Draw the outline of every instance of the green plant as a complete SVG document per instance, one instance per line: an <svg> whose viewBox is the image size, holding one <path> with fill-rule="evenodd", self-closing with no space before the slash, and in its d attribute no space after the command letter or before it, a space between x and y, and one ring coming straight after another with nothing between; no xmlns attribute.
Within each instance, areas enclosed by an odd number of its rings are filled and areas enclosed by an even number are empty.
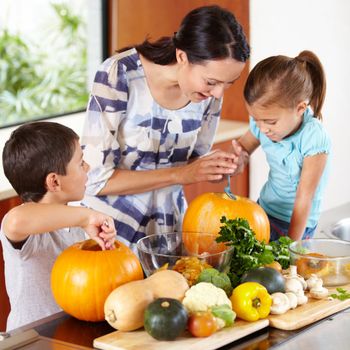
<svg viewBox="0 0 350 350"><path fill-rule="evenodd" d="M0 29L0 127L12 124L45 117L84 109L88 101L87 80L87 56L85 26L82 17L74 14L67 4L51 4L55 18L57 22L56 26L48 26L50 32L45 36L46 40L40 43L40 47L34 42L27 40L23 35L10 33L8 29Z"/></svg>
<svg viewBox="0 0 350 350"><path fill-rule="evenodd" d="M293 241L288 237L281 237L278 241L267 244L263 241L261 242L256 238L254 233L247 220L242 218L230 219L226 219L226 217L222 217L220 222L224 225L221 226L219 234L215 241L224 243L234 247L233 254L231 259L229 276L233 287L239 284L241 278L245 272L257 267L272 263L274 261L278 261L284 269L288 268L290 263L290 256L288 248L289 244Z"/></svg>

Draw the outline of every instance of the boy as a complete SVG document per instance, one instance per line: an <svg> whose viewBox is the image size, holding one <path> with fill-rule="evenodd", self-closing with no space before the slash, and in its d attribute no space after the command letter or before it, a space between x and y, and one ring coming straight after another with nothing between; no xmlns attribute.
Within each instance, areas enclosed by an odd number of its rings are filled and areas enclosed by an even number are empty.
<svg viewBox="0 0 350 350"><path fill-rule="evenodd" d="M83 198L89 165L84 162L78 136L74 131L58 123L46 122L35 122L22 125L12 133L3 150L3 165L5 175L24 203L8 212L2 222L0 236L4 255L6 288L10 299L11 309L7 322L7 331L21 326L60 311L52 296L50 285L51 270L57 256L66 248L75 242L85 240L85 232L100 245L102 249L113 249L116 234L113 221L109 216L87 208L67 206L68 202L81 200Z"/></svg>

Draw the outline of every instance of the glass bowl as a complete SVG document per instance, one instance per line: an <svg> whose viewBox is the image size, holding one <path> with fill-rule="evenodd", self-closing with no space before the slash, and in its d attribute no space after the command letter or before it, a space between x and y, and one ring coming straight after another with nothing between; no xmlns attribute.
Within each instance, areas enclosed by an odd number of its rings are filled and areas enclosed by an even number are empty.
<svg viewBox="0 0 350 350"><path fill-rule="evenodd" d="M321 278L322 278L324 286L338 286L350 283L350 242L336 239L310 239L297 241L290 244L289 249L291 257L291 264L296 265L298 273L305 278L309 278L311 274L315 274Z"/></svg>
<svg viewBox="0 0 350 350"><path fill-rule="evenodd" d="M228 272L229 270L231 257L233 252L233 247L229 247L221 243L215 242L216 235L206 233L188 232L184 234L181 232L166 233L150 235L143 238L138 241L137 246L138 255L146 276L150 275L158 269L174 269L175 265L184 259L191 257L196 260L197 258L200 262L208 264L221 272Z"/></svg>

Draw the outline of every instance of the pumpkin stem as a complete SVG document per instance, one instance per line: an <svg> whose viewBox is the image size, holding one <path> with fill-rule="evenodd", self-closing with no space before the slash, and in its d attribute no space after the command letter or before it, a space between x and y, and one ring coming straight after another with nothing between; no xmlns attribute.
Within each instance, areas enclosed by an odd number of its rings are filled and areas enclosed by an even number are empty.
<svg viewBox="0 0 350 350"><path fill-rule="evenodd" d="M107 322L116 322L117 318L113 310L109 310L107 313L105 318Z"/></svg>
<svg viewBox="0 0 350 350"><path fill-rule="evenodd" d="M168 308L170 305L171 304L167 301L163 301L161 304L161 307L166 308Z"/></svg>

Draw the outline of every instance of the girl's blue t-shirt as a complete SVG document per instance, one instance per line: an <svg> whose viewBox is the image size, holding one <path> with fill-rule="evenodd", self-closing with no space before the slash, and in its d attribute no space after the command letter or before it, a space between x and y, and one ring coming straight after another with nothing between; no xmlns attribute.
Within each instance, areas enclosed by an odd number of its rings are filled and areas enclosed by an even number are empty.
<svg viewBox="0 0 350 350"><path fill-rule="evenodd" d="M270 168L268 178L260 193L259 203L269 215L284 221L290 222L293 210L297 189L300 179L304 158L306 157L324 153L329 154L331 149L331 144L330 139L323 125L318 119L314 117L312 110L308 107L303 116L303 121L301 127L292 135L278 142L272 141L263 133L259 129L253 118L250 118L250 129L252 133L259 141L265 154ZM320 207L323 193L328 178L330 161L329 156L324 171L317 188L314 196L311 209L307 223L307 227L312 227L316 226L320 215Z"/></svg>

